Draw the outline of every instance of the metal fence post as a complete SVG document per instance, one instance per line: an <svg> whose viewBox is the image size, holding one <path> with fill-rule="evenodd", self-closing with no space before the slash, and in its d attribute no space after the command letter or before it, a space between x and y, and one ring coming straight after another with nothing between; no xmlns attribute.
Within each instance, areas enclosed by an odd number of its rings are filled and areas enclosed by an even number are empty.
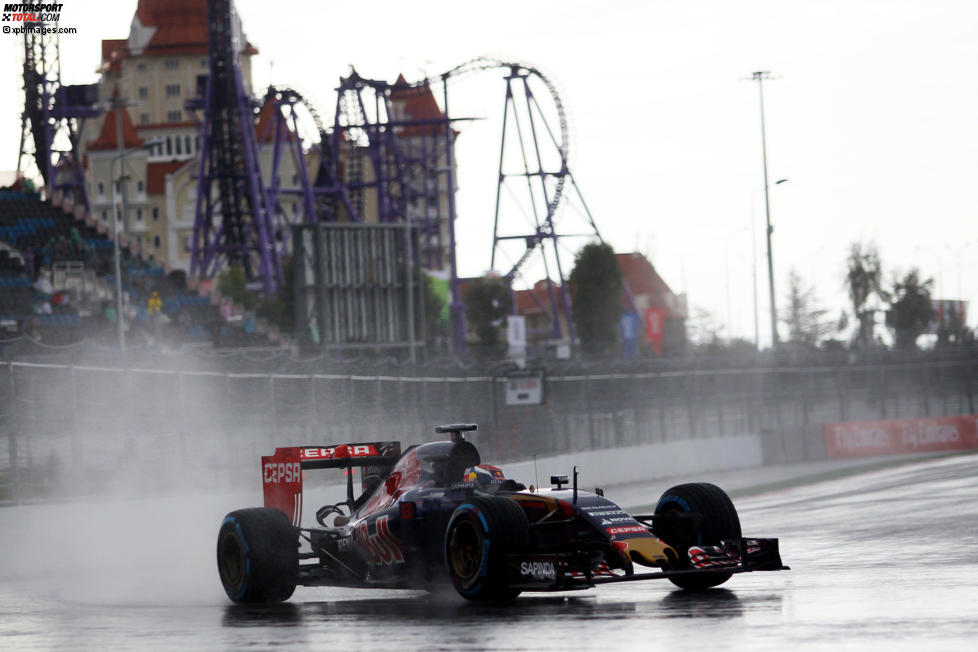
<svg viewBox="0 0 978 652"><path fill-rule="evenodd" d="M271 412L272 420L272 428L273 434L277 443L279 441L278 418L277 401L275 385L275 379L273 374L269 374L270 394L272 406Z"/></svg>
<svg viewBox="0 0 978 652"><path fill-rule="evenodd" d="M70 368L71 392L71 409L72 413L71 422L71 429L72 437L71 441L72 457L77 464L81 459L81 452L79 428L78 393L76 371L73 364Z"/></svg>
<svg viewBox="0 0 978 652"><path fill-rule="evenodd" d="M973 363L969 361L964 364L964 388L967 398L967 402L969 414L975 414L975 409L972 388L972 376L974 367Z"/></svg>
<svg viewBox="0 0 978 652"><path fill-rule="evenodd" d="M591 448L597 448L597 443L595 440L595 433L593 407L591 397L590 376L585 374L584 379L583 387L585 395L586 404L588 419L588 433Z"/></svg>
<svg viewBox="0 0 978 652"><path fill-rule="evenodd" d="M689 428L688 435L690 440L696 438L696 411L693 398L694 389L696 385L695 377L688 374L684 378L683 382L684 388L683 394L685 399L685 403Z"/></svg>
<svg viewBox="0 0 978 652"><path fill-rule="evenodd" d="M838 404L838 421L845 421L847 416L847 396L846 387L848 387L851 376L844 368L836 370L835 377L835 384L837 392ZM854 389L849 387L850 392Z"/></svg>
<svg viewBox="0 0 978 652"><path fill-rule="evenodd" d="M224 409L221 411L222 415L222 423L225 433L225 438L231 450L231 436L232 429L229 425L230 416L233 412L233 408L231 396L230 381L230 373L224 373L224 387L225 401Z"/></svg>
<svg viewBox="0 0 978 652"><path fill-rule="evenodd" d="M929 376L927 366L925 362L921 362L919 370L921 405L924 417L929 417L931 412L929 403L929 394L928 390L929 386Z"/></svg>
<svg viewBox="0 0 978 652"><path fill-rule="evenodd" d="M10 422L11 426L8 436L9 455L11 470L11 497L14 503L19 505L21 500L20 468L18 454L19 421L17 388L14 371L14 363L8 363L11 398L10 403L11 407Z"/></svg>
<svg viewBox="0 0 978 652"><path fill-rule="evenodd" d="M494 377L490 375L487 381L487 385L489 401L489 408L491 419L492 433L498 437L498 426L499 422L498 407L498 403L495 392L495 385L496 385Z"/></svg>
<svg viewBox="0 0 978 652"><path fill-rule="evenodd" d="M879 392L880 416L883 420L887 418L887 412L886 403L887 399L886 382L887 374L884 374L884 370L882 366L879 369L879 382L878 384Z"/></svg>
<svg viewBox="0 0 978 652"><path fill-rule="evenodd" d="M309 421L309 426L308 430L310 435L317 432L319 421L319 405L316 378L315 374L311 374L309 378L310 382L310 393L311 397L310 404L310 409L312 413L312 417Z"/></svg>
<svg viewBox="0 0 978 652"><path fill-rule="evenodd" d="M185 428L187 411L186 407L184 386L182 373L178 371L176 375L177 389L177 420L178 442L181 460L186 460L186 448L185 435L187 428Z"/></svg>

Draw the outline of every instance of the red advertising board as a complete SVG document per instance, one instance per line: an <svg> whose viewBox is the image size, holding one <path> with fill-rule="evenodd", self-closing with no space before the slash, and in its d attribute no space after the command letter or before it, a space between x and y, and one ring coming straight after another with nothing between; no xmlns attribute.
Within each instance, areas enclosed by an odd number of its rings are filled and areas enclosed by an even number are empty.
<svg viewBox="0 0 978 652"><path fill-rule="evenodd" d="M656 354L661 356L663 343L664 331L665 310L657 308L648 308L645 313L645 319L646 337L651 344Z"/></svg>
<svg viewBox="0 0 978 652"><path fill-rule="evenodd" d="M978 415L964 415L962 416L916 419L827 423L825 427L825 438L828 458L840 458L962 450L978 448Z"/></svg>

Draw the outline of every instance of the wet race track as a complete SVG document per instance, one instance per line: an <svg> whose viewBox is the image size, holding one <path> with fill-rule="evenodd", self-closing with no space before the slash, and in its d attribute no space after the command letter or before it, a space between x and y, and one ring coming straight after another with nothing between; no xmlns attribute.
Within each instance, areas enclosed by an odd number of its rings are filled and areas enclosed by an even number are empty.
<svg viewBox="0 0 978 652"><path fill-rule="evenodd" d="M745 535L780 537L783 560L793 571L736 575L724 587L699 594L681 593L665 581L618 584L578 593L524 596L508 607L471 605L452 594L299 588L289 603L268 609L232 606L223 595L213 562L214 538L223 513L242 505L238 496L202 504L199 500L118 501L96 506L68 505L19 507L0 510L0 649L144 650L273 648L454 650L459 649L842 649L975 650L978 642L978 455L971 454L926 461L736 500ZM666 487L654 486L653 497Z"/></svg>

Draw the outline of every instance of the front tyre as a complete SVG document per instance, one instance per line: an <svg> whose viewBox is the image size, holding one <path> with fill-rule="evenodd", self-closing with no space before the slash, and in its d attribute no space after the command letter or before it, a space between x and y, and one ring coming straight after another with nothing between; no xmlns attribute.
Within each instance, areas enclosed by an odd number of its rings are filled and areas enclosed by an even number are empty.
<svg viewBox="0 0 978 652"><path fill-rule="evenodd" d="M458 593L468 600L478 602L506 602L516 598L521 591L508 587L507 554L529 550L532 540L532 532L527 518L521 507L511 500L496 496L470 498L455 510L446 529L445 547L446 563L450 577Z"/></svg>
<svg viewBox="0 0 978 652"><path fill-rule="evenodd" d="M287 600L293 593L296 585L298 566L298 536L295 528L283 512L274 508L248 508L229 513L222 522L219 532L217 546L217 563L220 577L228 597L237 604L276 603Z"/></svg>
<svg viewBox="0 0 978 652"><path fill-rule="evenodd" d="M655 509L655 514L684 513L699 516L694 527L666 540L679 553L679 559L671 563L668 570L688 570L692 568L688 553L689 546L719 546L722 539L740 539L741 527L738 514L729 496L717 486L707 483L689 483L675 486L664 492ZM719 585L727 581L732 574L728 572L706 572L689 575L683 575L668 578L675 585L688 590L701 590Z"/></svg>

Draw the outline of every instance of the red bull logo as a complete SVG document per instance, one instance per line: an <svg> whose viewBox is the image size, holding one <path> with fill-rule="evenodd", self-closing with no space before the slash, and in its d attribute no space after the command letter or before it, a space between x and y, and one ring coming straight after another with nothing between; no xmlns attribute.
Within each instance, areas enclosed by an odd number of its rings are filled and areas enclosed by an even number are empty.
<svg viewBox="0 0 978 652"><path fill-rule="evenodd" d="M386 515L376 519L375 528L375 533L371 534L368 530L368 523L364 521L357 525L353 532L354 540L367 562L376 565L387 565L404 562L403 552L400 542L391 532L389 528L389 519Z"/></svg>

